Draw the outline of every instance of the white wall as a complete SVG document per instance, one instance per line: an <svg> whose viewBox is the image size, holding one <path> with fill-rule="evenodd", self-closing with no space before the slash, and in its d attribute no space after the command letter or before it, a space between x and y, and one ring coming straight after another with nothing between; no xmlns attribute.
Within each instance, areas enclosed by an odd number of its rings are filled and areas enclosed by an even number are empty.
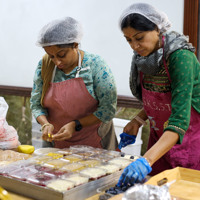
<svg viewBox="0 0 200 200"><path fill-rule="evenodd" d="M0 0L0 81L0 85L6 85L32 87L32 81L35 69L38 62L44 53L42 49L36 46L35 44L39 30L47 23L51 20L67 16L74 17L82 22L84 29L84 35L81 46L80 48L89 52L99 54L105 59L112 69L116 80L119 95L131 95L128 84L130 64L132 55L132 51L125 40L118 26L118 19L124 9L131 4L135 2L144 2L149 3L164 11L173 23L173 29L182 33L183 27L183 8L184 0L170 0L166 1L162 0Z"/></svg>

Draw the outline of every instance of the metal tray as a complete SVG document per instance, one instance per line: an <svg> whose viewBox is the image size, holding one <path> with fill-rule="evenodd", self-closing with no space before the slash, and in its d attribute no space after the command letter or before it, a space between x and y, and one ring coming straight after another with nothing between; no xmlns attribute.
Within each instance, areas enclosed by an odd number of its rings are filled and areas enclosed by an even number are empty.
<svg viewBox="0 0 200 200"><path fill-rule="evenodd" d="M82 185L78 186L63 193L44 187L32 184L15 179L9 178L10 177L5 177L0 175L0 185L6 189L12 192L37 200L46 200L50 199L57 200L84 200L96 194L98 189L104 186L114 182L118 180L122 172L122 170L106 176L93 181L91 181Z"/></svg>

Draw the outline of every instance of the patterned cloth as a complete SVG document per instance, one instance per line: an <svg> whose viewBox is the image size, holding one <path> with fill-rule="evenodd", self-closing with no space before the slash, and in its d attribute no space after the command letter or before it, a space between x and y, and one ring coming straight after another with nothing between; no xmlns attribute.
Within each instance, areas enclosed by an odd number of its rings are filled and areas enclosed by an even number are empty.
<svg viewBox="0 0 200 200"><path fill-rule="evenodd" d="M179 133L181 141L183 137L182 136L188 128L190 122L191 106L200 114L200 65L194 53L191 52L191 51L180 49L171 54L168 61L168 66L170 77L172 82L170 83L166 72L163 65L161 70L155 75L144 75L143 84L144 88L148 90L162 93L166 93L171 91L172 95L171 108L172 106L172 113L168 120L164 125L165 130L170 130Z"/></svg>
<svg viewBox="0 0 200 200"><path fill-rule="evenodd" d="M163 62L163 58L168 61L169 56L174 52L179 49L185 49L189 50L193 52L195 51L195 49L189 41L188 37L178 33L174 31L168 33L164 33L162 36L163 42L163 48L161 48L156 51L145 57L140 55L135 52L134 53L131 66L130 79L130 88L134 96L140 100L142 100L139 73L140 71L145 74L155 75L156 74L162 69Z"/></svg>
<svg viewBox="0 0 200 200"><path fill-rule="evenodd" d="M117 95L115 81L111 70L105 62L100 56L88 53L89 52L84 52L84 57L82 63L82 69L90 67L88 69L80 71L79 77L83 78L85 84L88 91L95 99L99 101L98 108L93 114L103 122L108 122L114 117L116 109L117 101ZM35 72L33 88L30 101L31 105L31 109L34 116L36 118L41 115L48 115L48 111L40 105L40 100L42 92L42 88L43 82L41 77L41 73L42 61L40 61ZM56 69L55 77L53 82L59 82L75 78L77 66L69 74L65 74L62 70Z"/></svg>

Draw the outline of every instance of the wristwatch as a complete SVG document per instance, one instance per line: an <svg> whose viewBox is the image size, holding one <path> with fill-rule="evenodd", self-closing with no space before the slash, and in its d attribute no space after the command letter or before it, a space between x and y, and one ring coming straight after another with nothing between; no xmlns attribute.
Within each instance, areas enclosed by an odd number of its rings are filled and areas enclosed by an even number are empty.
<svg viewBox="0 0 200 200"><path fill-rule="evenodd" d="M79 120L74 120L75 122L75 129L76 131L80 131L82 128L82 126Z"/></svg>

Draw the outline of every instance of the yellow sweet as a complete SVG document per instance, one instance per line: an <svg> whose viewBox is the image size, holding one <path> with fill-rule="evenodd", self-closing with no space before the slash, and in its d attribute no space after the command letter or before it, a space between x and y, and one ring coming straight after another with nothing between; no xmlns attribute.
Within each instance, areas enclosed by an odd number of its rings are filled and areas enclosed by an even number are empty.
<svg viewBox="0 0 200 200"><path fill-rule="evenodd" d="M11 200L11 198L9 194L6 190L1 187L0 188L0 199L3 200Z"/></svg>
<svg viewBox="0 0 200 200"><path fill-rule="evenodd" d="M19 145L17 149L18 151L19 152L28 154L32 154L33 153L35 149L34 150L34 146L30 145Z"/></svg>

